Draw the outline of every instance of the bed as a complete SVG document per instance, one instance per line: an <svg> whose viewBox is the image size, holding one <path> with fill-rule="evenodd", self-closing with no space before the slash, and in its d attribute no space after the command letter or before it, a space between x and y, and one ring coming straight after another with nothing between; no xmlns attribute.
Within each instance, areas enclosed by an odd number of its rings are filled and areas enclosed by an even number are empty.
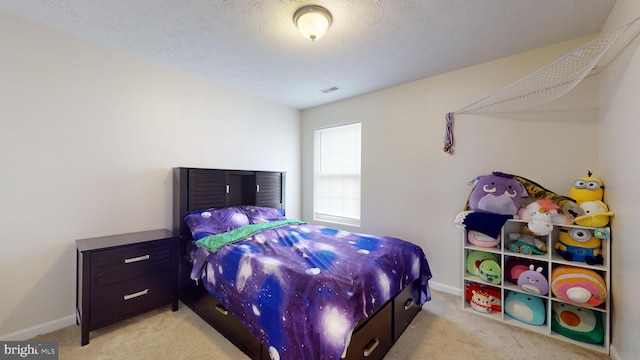
<svg viewBox="0 0 640 360"><path fill-rule="evenodd" d="M174 232L180 236L180 300L215 328L252 359L382 359L430 296L428 284L431 275L426 257L418 246L396 238L352 233L286 218L284 208L285 173L277 172L188 168L174 168Z"/></svg>

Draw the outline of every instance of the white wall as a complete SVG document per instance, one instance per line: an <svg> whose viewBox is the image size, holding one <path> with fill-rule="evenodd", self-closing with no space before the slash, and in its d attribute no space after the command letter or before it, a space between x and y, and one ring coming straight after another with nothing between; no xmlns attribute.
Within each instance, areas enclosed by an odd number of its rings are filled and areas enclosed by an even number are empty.
<svg viewBox="0 0 640 360"><path fill-rule="evenodd" d="M181 166L287 171L287 212L292 217L300 217L300 112L128 55L89 43L0 13L0 151L0 190L2 194L0 205L0 285L2 289L2 306L0 310L0 339L22 339L46 323L54 327L72 324L75 307L75 239L166 227L171 229L172 189L171 167Z"/></svg>
<svg viewBox="0 0 640 360"><path fill-rule="evenodd" d="M455 122L456 153L452 156L442 152L446 113L460 109L553 61L588 41L591 37L567 42L399 86L348 100L303 111L303 218L312 220L312 150L314 129L331 124L349 121L362 121L362 227L357 231L401 237L423 247L432 268L434 286L455 292L461 290L461 249L460 234L453 222L457 213L462 211L471 188L466 184L477 176L497 170L526 177L560 194L567 194L575 178L586 175L587 168L598 172L597 153L576 157L576 149L583 149L584 139L589 139L597 147L598 124L581 119L547 116L541 121L531 121L515 115L511 118L473 115L457 115Z"/></svg>
<svg viewBox="0 0 640 360"><path fill-rule="evenodd" d="M616 214L612 222L612 306L613 310L612 325L612 358L628 360L636 359L640 353L640 345L637 334L640 327L640 311L637 303L640 298L640 262L637 257L640 252L640 243L635 225L638 206L640 199L638 155L640 151L640 103L637 98L640 91L640 40L636 38L617 56L601 74L600 149L601 168L604 175L605 189L605 201ZM636 0L618 0L602 31L608 32L633 20L640 16L640 3ZM626 32L627 38L640 33L640 20Z"/></svg>
<svg viewBox="0 0 640 360"><path fill-rule="evenodd" d="M593 122L591 116L545 113L540 116L496 116L458 115L455 122L456 153L453 157L442 152L445 113L457 110L548 64L594 37L589 37L551 46L336 103L303 111L303 218L312 220L312 149L314 129L344 122L363 121L363 139L362 228L358 231L396 236L415 242L425 249L434 273L433 286L446 291L460 292L461 274L459 233L452 223L454 217L462 208L470 190L465 184L474 177L495 170L514 173L534 180L551 190L566 195L573 180L590 170L605 182L605 201L616 214L612 222L612 338L611 357L617 360L635 359L640 352L637 336L640 320L637 300L640 296L640 263L637 256L640 250L634 216L640 197L637 181L640 177L637 157L640 152L640 129L638 96L640 80L640 36L639 20L610 51L604 59L610 63L599 76L600 109ZM640 16L640 2L633 0L618 0L602 31L606 33Z"/></svg>

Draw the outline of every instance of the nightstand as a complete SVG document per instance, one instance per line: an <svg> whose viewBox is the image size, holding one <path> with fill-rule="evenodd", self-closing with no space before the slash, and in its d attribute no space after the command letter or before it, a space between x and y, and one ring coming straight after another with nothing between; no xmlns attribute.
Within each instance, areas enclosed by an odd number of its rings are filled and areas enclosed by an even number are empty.
<svg viewBox="0 0 640 360"><path fill-rule="evenodd" d="M173 311L178 311L178 238L173 236L173 232L165 229L155 230L76 240L77 256L77 272L76 321L81 327L81 345L89 344L89 332L107 325L170 303Z"/></svg>

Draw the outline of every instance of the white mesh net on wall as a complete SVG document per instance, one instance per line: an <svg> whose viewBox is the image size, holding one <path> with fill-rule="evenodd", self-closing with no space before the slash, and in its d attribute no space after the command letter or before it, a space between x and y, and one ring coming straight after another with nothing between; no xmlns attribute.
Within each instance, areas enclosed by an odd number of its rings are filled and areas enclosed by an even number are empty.
<svg viewBox="0 0 640 360"><path fill-rule="evenodd" d="M454 151L454 139L453 135L454 115L463 114L498 113L513 113L525 111L551 111L569 108L576 106L597 106L598 79L597 74L607 63L603 65L600 63L606 53L612 46L634 23L638 22L640 18L639 18L597 38L546 66L478 101L446 115L446 131L443 150L452 155Z"/></svg>
<svg viewBox="0 0 640 360"><path fill-rule="evenodd" d="M632 23L629 23L613 31L601 36L546 66L486 97L455 112L453 114L478 113L512 112L543 104L556 99L570 91L592 72L600 60L610 47Z"/></svg>

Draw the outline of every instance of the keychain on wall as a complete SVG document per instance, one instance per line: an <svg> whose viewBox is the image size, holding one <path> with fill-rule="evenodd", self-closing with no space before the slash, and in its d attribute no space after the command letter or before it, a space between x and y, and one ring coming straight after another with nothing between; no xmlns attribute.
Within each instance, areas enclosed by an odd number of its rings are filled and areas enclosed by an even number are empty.
<svg viewBox="0 0 640 360"><path fill-rule="evenodd" d="M444 142L444 146L443 151L453 156L454 150L454 136L453 132L454 118L453 113L450 112L446 114L446 130Z"/></svg>

